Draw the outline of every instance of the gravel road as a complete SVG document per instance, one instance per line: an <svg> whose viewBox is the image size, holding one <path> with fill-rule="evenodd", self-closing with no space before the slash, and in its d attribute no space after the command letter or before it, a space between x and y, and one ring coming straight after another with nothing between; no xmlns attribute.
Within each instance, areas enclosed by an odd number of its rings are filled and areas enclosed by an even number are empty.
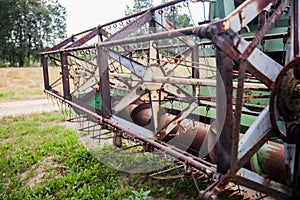
<svg viewBox="0 0 300 200"><path fill-rule="evenodd" d="M55 105L50 101L46 99L40 99L36 100L30 100L16 101L4 102L0 102L0 117L7 116L15 116L27 114L38 113L54 111L59 109L60 108L56 105Z"/></svg>

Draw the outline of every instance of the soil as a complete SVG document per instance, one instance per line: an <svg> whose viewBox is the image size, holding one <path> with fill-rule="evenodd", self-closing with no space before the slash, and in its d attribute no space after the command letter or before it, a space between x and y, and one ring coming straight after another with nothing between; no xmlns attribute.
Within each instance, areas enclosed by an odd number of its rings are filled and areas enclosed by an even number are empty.
<svg viewBox="0 0 300 200"><path fill-rule="evenodd" d="M55 164L53 156L45 156L43 160L36 165L33 166L29 169L23 173L21 175L21 179L25 181L27 186L32 187L33 187L38 184L43 184L49 181L49 177L55 178L64 176L63 175L63 173L62 166Z"/></svg>

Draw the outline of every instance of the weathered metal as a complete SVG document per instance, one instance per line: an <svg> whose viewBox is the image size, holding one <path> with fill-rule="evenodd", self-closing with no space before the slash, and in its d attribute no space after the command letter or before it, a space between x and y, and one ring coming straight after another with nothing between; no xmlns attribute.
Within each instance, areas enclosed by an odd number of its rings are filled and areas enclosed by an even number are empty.
<svg viewBox="0 0 300 200"><path fill-rule="evenodd" d="M69 100L71 99L70 90L70 82L69 78L70 79L69 75L68 66L67 54L62 52L60 55L61 63L62 78L63 88L63 94L64 98L68 99Z"/></svg>
<svg viewBox="0 0 300 200"><path fill-rule="evenodd" d="M276 9L273 14L269 17L267 22L263 25L255 36L255 37L250 43L243 53L242 53L240 57L243 59L248 58L254 50L261 42L264 37L272 27L282 14L285 10L287 6L288 6L290 1L288 0L283 0L283 1Z"/></svg>
<svg viewBox="0 0 300 200"><path fill-rule="evenodd" d="M72 48L80 46L84 44L89 41L89 40L93 38L99 34L99 29L97 28L95 28L89 32L83 37L79 39L78 40L73 42L73 43L66 47L68 50L68 48Z"/></svg>
<svg viewBox="0 0 300 200"><path fill-rule="evenodd" d="M108 57L108 50L100 47L101 48L98 48L99 55L98 53L98 58L99 74L100 80L99 82L101 90L100 90L102 102L101 106L102 110L101 108L102 113L101 113L103 117L108 117L112 115L112 110L110 94L109 70Z"/></svg>
<svg viewBox="0 0 300 200"><path fill-rule="evenodd" d="M241 60L239 67L238 81L238 85L236 95L236 104L234 114L234 120L232 134L232 147L231 151L232 155L231 162L231 167L234 168L237 166L238 156L239 139L240 129L240 125L242 112L243 102L244 86L244 82L246 70L248 66L248 63L243 60Z"/></svg>
<svg viewBox="0 0 300 200"><path fill-rule="evenodd" d="M48 57L49 56L45 55L43 57L42 55L41 61L43 69L43 77L45 90L49 90L51 89L49 81L49 77L48 62Z"/></svg>
<svg viewBox="0 0 300 200"><path fill-rule="evenodd" d="M221 0L210 2L210 18L199 26L177 29L175 25L165 18L164 11L168 9L175 11L177 3L184 3L184 7L188 6L187 2L182 0L174 0L76 34L42 53L42 61L44 76L44 84L46 93L73 107L76 113L85 113L99 124L113 132L113 144L120 147L123 139L138 141L148 152L158 149L207 174L214 182L204 190L200 192L200 196L207 199L216 197L226 186L230 180L281 198L297 198L299 190L299 135L300 127L299 116L300 76L299 53L299 3L295 0L284 0L280 1L266 0L227 1ZM61 79L50 84L48 67L50 59L61 66ZM275 136L278 141L292 143L284 145L268 141ZM53 87L61 82L62 90ZM288 15L286 11L290 11L291 20L289 25ZM213 163L203 160L205 156ZM283 121L283 126L279 127L279 121ZM141 31L141 35L132 34ZM97 40L97 44L89 44ZM245 169L250 167L252 172Z"/></svg>
<svg viewBox="0 0 300 200"><path fill-rule="evenodd" d="M230 168L231 162L232 139L233 123L233 102L232 98L233 90L233 63L232 59L225 54L221 49L217 49L216 53L217 61L217 75L216 79L217 83L216 96L217 115L216 124L217 135L219 136L216 146L217 170L220 173L226 173L229 168ZM225 36L229 44L233 41L227 36Z"/></svg>

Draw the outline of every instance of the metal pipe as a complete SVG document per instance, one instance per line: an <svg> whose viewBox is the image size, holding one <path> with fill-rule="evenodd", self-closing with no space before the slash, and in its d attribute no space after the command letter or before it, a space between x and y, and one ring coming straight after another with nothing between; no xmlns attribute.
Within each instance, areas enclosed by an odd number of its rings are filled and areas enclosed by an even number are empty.
<svg viewBox="0 0 300 200"><path fill-rule="evenodd" d="M100 115L77 104L56 94L51 91L45 90L45 94L46 93L62 101L63 102L68 104L74 108L78 109L84 112L99 121L99 123L104 123L113 127L121 130L124 131L132 136L153 146L178 159L185 162L195 168L209 175L211 175L215 172L215 168L210 164L209 166L206 161L196 157L189 154L185 154L179 149L173 146L163 143L160 142L151 138L148 138L140 134L136 131L119 123L118 121L114 120L114 117L110 118L104 118ZM154 132L153 135L155 134Z"/></svg>
<svg viewBox="0 0 300 200"><path fill-rule="evenodd" d="M99 46L106 47L110 47L118 45L124 45L134 43L149 41L156 40L164 39L168 38L168 39L185 35L192 35L197 33L200 28L202 28L202 26L198 27L191 27L179 29L172 30L164 32L151 34L132 38L121 39L112 41L103 42L99 44Z"/></svg>
<svg viewBox="0 0 300 200"><path fill-rule="evenodd" d="M85 46L74 47L72 48L62 49L50 51L46 51L41 53L41 55L56 54L56 53L67 52L76 51L90 49L95 48L95 45L87 45Z"/></svg>
<svg viewBox="0 0 300 200"><path fill-rule="evenodd" d="M185 78L167 77L158 76L154 76L150 79L155 82L169 83L178 84L188 84L193 85L212 86L216 86L216 80L210 79L205 79L189 78ZM252 83L246 82L243 88L246 90L250 89L257 90L269 90L268 87L263 84L257 83ZM233 88L237 88L238 83L237 82L233 82Z"/></svg>
<svg viewBox="0 0 300 200"><path fill-rule="evenodd" d="M181 125L189 131L185 135L194 134L196 137L187 149L191 152L186 152L177 148L157 141L153 139L146 138L137 132L119 124L109 119L105 119L96 113L81 106L58 95L51 91L45 90L46 93L53 96L77 109L81 110L101 122L103 122L127 132L133 136L158 148L160 148L167 153L181 160L185 161L185 159L194 167L200 170L207 170L212 174L215 170L213 164L209 164L200 158L199 161L194 156L192 159L188 153L191 153L195 155L195 153L203 143L207 136L207 150L212 163L215 163L215 150L214 146L216 137L213 130L214 126L209 125L198 122L195 123L186 121ZM262 147L254 156L250 161L252 171L262 175L268 175L272 179L282 183L285 183L287 179L287 174L284 161L284 148L282 144L269 141L265 144ZM144 116L144 120L148 121L151 116L151 111L143 110L141 109L134 118L142 117L141 116L148 113L148 116ZM130 110L134 110L140 103L132 104ZM180 141L185 138L179 138L175 143L176 145L180 145ZM167 117L163 120L171 120L172 116ZM240 133L240 139L244 136ZM149 107L145 106L145 109L150 109ZM148 124L144 121L143 123Z"/></svg>

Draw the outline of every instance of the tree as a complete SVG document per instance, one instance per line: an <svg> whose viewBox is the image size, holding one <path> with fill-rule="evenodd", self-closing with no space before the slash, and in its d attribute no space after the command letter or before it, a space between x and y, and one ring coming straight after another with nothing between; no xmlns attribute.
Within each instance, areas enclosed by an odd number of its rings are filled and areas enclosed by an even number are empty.
<svg viewBox="0 0 300 200"><path fill-rule="evenodd" d="M187 14L183 13L181 13L182 9L182 6L178 4L177 5L169 7L164 9L164 16L176 26L181 28L184 27L192 26L190 23L190 18ZM134 3L132 7L127 6L126 5L127 9L125 12L126 15L128 15L150 8L153 4L153 0L134 0ZM161 0L161 3L165 3L168 1L166 0Z"/></svg>
<svg viewBox="0 0 300 200"><path fill-rule="evenodd" d="M125 15L128 15L139 12L140 11L147 9L151 7L153 3L153 0L134 0L134 3L132 8L131 8L127 5L126 4L127 10L125 11Z"/></svg>
<svg viewBox="0 0 300 200"><path fill-rule="evenodd" d="M66 17L66 13L65 8L60 5L57 0L48 1L42 0L0 0L0 12L1 19L5 19L0 22L0 41L2 44L0 50L0 60L3 62L9 63L10 66L15 66L17 62L19 66L23 66L29 63L29 61L35 61L40 59L39 53L66 36L66 25L65 21Z"/></svg>

